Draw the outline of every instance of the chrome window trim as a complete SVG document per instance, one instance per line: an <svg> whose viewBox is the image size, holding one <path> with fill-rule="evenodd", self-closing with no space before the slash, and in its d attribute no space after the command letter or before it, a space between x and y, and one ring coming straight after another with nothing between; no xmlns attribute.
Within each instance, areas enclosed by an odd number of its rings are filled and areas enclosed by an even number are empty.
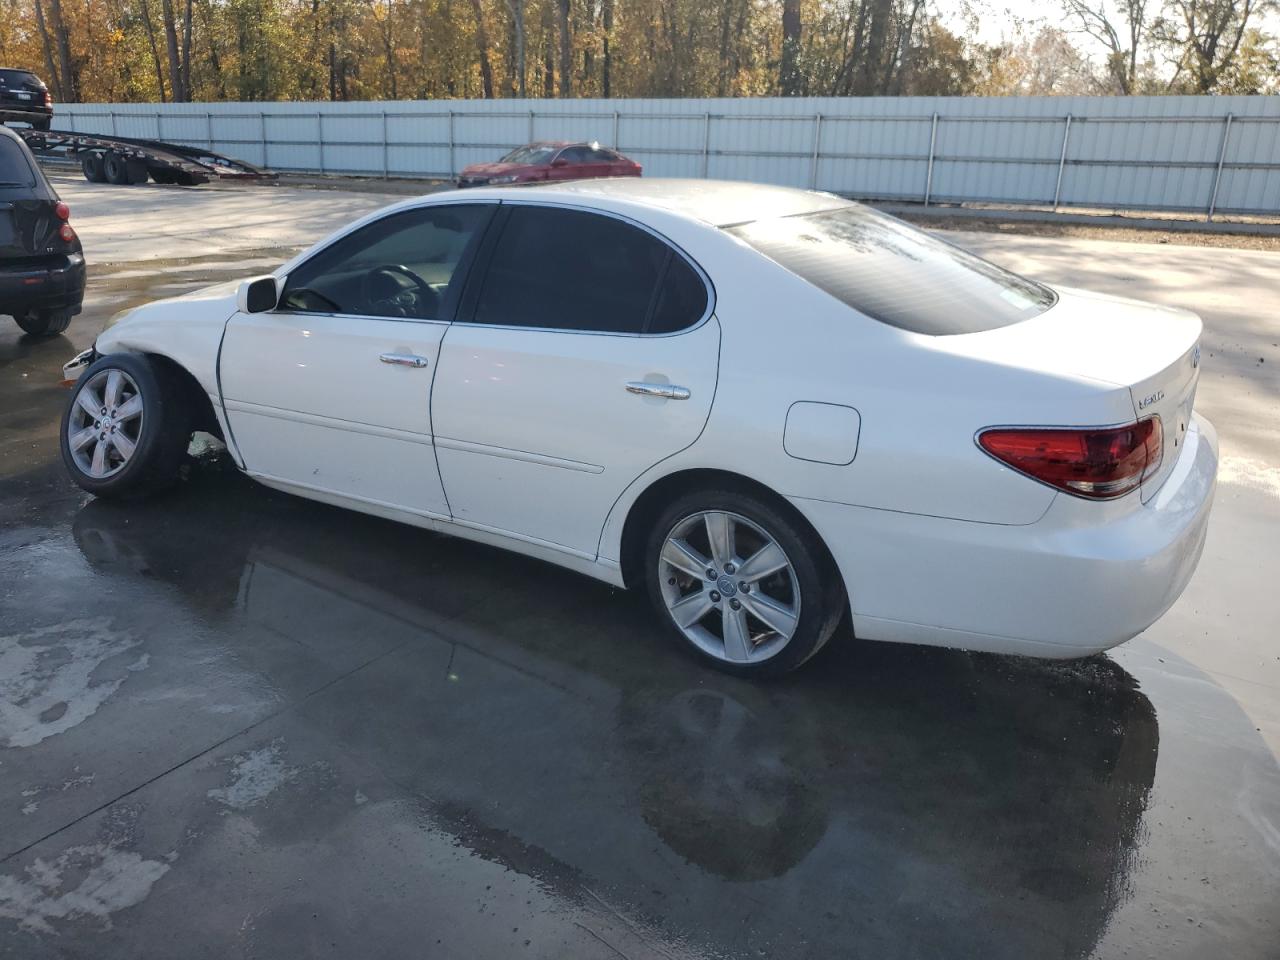
<svg viewBox="0 0 1280 960"><path fill-rule="evenodd" d="M707 304L703 313L696 322L679 330L662 333L653 333L573 329L511 324L495 324L456 320L451 325L504 330L537 331L551 333L654 339L680 336L697 331L715 315L716 294L714 285L706 271L679 245L652 227L625 215L593 207L564 202L521 198L517 199L504 199L495 202L504 205L562 209L612 218L648 233L684 260L702 281L707 294Z"/></svg>

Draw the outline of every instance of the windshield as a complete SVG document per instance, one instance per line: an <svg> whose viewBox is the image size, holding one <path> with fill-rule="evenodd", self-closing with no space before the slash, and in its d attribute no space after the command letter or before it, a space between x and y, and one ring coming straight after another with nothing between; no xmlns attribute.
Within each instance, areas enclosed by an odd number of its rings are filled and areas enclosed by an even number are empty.
<svg viewBox="0 0 1280 960"><path fill-rule="evenodd" d="M751 222L725 229L794 273L870 317L900 329L931 335L948 335L978 332L1018 323L1047 310L1057 299L1052 291L871 208L856 204L827 211Z"/></svg>
<svg viewBox="0 0 1280 960"><path fill-rule="evenodd" d="M559 147L552 147L533 145L528 145L512 151L501 158L500 162L536 165L548 163L560 149Z"/></svg>

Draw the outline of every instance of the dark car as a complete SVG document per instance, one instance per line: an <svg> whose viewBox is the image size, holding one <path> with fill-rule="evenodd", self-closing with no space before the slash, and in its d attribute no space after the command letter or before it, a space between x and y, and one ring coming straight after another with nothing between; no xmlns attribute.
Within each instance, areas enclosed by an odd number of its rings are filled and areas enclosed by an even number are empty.
<svg viewBox="0 0 1280 960"><path fill-rule="evenodd" d="M456 184L461 187L612 177L641 176L642 166L613 150L601 147L598 143L574 143L562 141L545 141L532 143L512 151L496 162L468 165L460 174Z"/></svg>
<svg viewBox="0 0 1280 960"><path fill-rule="evenodd" d="M29 123L35 130L46 131L50 129L53 111L52 99L45 83L28 70L0 67L0 124L15 121Z"/></svg>
<svg viewBox="0 0 1280 960"><path fill-rule="evenodd" d="M80 312L87 277L81 243L69 221L69 210L45 177L24 141L9 129L0 126L0 314L11 314L26 333L39 336L51 336L66 330L72 316Z"/></svg>

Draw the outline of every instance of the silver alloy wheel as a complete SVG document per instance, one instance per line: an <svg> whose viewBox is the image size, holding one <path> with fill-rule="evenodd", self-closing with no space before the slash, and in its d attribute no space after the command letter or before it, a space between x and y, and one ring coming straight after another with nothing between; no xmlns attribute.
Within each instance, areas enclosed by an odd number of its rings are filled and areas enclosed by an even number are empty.
<svg viewBox="0 0 1280 960"><path fill-rule="evenodd" d="M136 383L127 373L118 369L107 369L99 372L78 386L67 432L68 447L75 464L85 475L94 479L105 479L119 472L133 456L141 434L144 413L142 398Z"/></svg>
<svg viewBox="0 0 1280 960"><path fill-rule="evenodd" d="M758 525L739 514L721 511L703 511L679 520L668 534L658 558L661 593L674 623L695 646L716 659L735 664L759 663L779 653L793 637L800 617L800 588L792 563L780 545Z"/></svg>

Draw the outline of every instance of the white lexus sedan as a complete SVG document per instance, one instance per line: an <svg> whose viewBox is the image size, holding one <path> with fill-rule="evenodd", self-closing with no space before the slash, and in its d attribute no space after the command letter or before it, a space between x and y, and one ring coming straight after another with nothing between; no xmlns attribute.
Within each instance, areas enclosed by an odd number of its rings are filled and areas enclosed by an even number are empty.
<svg viewBox="0 0 1280 960"><path fill-rule="evenodd" d="M218 435L239 467L259 482L291 493L519 551L621 586L643 588L677 640L719 667L752 677L789 671L817 653L847 613L856 637L1067 659L1107 649L1143 631L1178 598L1199 559L1215 486L1218 445L1212 425L1193 412L1202 322L1190 312L1041 284L1014 274L866 207L831 195L733 182L624 179L434 194L386 208L343 229L271 274L147 305L121 314L68 369L79 378L62 426L62 455L76 483L98 496L137 497L173 483L194 430Z"/></svg>

